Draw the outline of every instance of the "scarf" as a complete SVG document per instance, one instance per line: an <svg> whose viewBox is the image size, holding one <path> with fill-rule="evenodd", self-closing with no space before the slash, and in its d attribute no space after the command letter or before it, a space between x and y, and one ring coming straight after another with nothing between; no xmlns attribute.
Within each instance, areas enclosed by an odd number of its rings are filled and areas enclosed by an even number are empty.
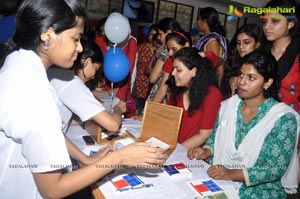
<svg viewBox="0 0 300 199"><path fill-rule="evenodd" d="M294 63L297 56L300 55L300 40L298 36L293 36L290 43L287 47L285 52L283 56L282 55L278 61L278 72L281 79L282 79L288 74ZM272 45L269 45L272 43L266 43L263 49L267 51L267 52L271 52ZM300 67L300 62L299 65Z"/></svg>
<svg viewBox="0 0 300 199"><path fill-rule="evenodd" d="M291 108L283 103L279 103L273 106L268 112L248 133L237 149L235 147L235 138L237 114L237 109L241 99L235 94L233 97L223 102L220 110L219 123L216 133L214 148L214 155L213 164L229 165L238 165L247 168L254 166L266 137L271 131L274 126L276 121L286 113L290 113L294 114L297 120L297 137L296 141L298 140L300 124L299 115ZM281 183L287 193L296 193L298 185L297 177L298 167L297 150L296 145L289 165L285 173L281 179ZM239 182L239 186L243 185Z"/></svg>

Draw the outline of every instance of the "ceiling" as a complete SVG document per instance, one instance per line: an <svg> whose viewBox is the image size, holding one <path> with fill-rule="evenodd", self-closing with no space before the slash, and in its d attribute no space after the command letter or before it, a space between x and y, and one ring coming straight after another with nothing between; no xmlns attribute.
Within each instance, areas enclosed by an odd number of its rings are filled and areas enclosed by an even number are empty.
<svg viewBox="0 0 300 199"><path fill-rule="evenodd" d="M254 7L264 7L266 3L270 1L271 0L230 0L230 2L233 2L241 4L248 5ZM227 1L228 3L228 0Z"/></svg>
<svg viewBox="0 0 300 199"><path fill-rule="evenodd" d="M234 2L231 4L238 4L242 6L243 5L248 5L252 7L263 7L267 4L266 3L270 1L271 0L219 0L225 2L229 3L232 2ZM297 3L300 4L300 0L293 0Z"/></svg>
<svg viewBox="0 0 300 199"><path fill-rule="evenodd" d="M241 7L247 5L253 7L264 7L266 3L270 1L271 0L216 0L218 1L227 4L225 5L230 5L230 4Z"/></svg>
<svg viewBox="0 0 300 199"><path fill-rule="evenodd" d="M217 0L223 2L230 4L231 1L232 3L233 4L242 6L244 5L248 5L254 7L264 7L264 6L269 0ZM12 8L16 6L16 1L18 0L0 0L0 6L6 8ZM300 3L300 0L294 0L299 3ZM173 1L171 0L170 0L168 1ZM183 1L185 0L181 0Z"/></svg>
<svg viewBox="0 0 300 199"><path fill-rule="evenodd" d="M0 4L1 8L14 8L16 5L17 0L0 0Z"/></svg>

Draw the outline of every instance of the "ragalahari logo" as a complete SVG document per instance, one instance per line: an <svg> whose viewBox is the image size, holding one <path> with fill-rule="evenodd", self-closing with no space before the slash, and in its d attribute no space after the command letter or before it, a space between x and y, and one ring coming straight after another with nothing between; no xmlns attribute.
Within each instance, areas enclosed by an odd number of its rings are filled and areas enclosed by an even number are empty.
<svg viewBox="0 0 300 199"><path fill-rule="evenodd" d="M237 7L232 6L234 5L229 5L229 12L226 14L229 15L227 19L229 21L233 21L231 20L235 19L239 17L242 17L243 15L243 13L238 10Z"/></svg>
<svg viewBox="0 0 300 199"><path fill-rule="evenodd" d="M243 12L240 12L237 8L232 5L229 5L229 12L227 13L228 17L227 20L230 21L239 17L241 17L245 14L256 14L260 15L260 19L265 18L264 15L264 14L273 13L281 13L294 14L295 12L295 7L286 8L276 7L254 8L256 7L244 6L243 8ZM292 18L295 16L291 15L293 16L286 16ZM278 18L278 16L273 17L271 18ZM281 17L280 15L279 17Z"/></svg>

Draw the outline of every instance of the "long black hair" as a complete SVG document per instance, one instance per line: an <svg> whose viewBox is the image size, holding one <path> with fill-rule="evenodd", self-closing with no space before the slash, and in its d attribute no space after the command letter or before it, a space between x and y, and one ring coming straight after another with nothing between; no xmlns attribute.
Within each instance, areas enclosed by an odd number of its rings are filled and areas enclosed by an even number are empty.
<svg viewBox="0 0 300 199"><path fill-rule="evenodd" d="M173 31L166 36L166 42L170 40L171 39L175 40L177 44L179 44L183 46L184 46L187 41L189 44L189 46L192 46L192 41L191 37L189 33L181 29L177 29L179 30Z"/></svg>
<svg viewBox="0 0 300 199"><path fill-rule="evenodd" d="M285 8L289 9L293 7L295 8L295 12L284 12L284 10L282 9L275 9L279 12L278 13L286 17L287 21L290 22L294 22L294 26L293 27L289 29L289 35L292 36L296 35L300 32L298 32L299 12L298 7L295 1L293 0L270 0L265 6L265 8ZM263 16L262 17L263 19Z"/></svg>
<svg viewBox="0 0 300 199"><path fill-rule="evenodd" d="M180 29L180 25L177 21L176 19L172 18L164 18L160 20L158 24L157 23L158 29L159 29L165 33L167 33L168 30L172 31L176 31L176 30Z"/></svg>
<svg viewBox="0 0 300 199"><path fill-rule="evenodd" d="M237 47L237 38L239 34L244 33L255 40L256 43L261 42L263 33L262 29L259 25L255 24L247 24L242 26L237 30L232 39L230 45L229 55L224 65L224 74L221 82L220 89L224 97L227 98L231 97L231 93L230 80L233 77L237 76L238 74L241 63L241 58L239 54L236 45Z"/></svg>
<svg viewBox="0 0 300 199"><path fill-rule="evenodd" d="M91 59L92 63L97 63L101 65L103 64L103 56L102 52L100 48L95 42L87 40L82 39L81 42L83 49L84 50L80 53L79 53L77 58L73 66L76 75L78 70L83 69L84 65L84 61L89 58ZM89 81L86 83L90 90L94 90L97 86L98 83L103 75L102 73L102 69L100 67L100 69L96 71L94 78Z"/></svg>
<svg viewBox="0 0 300 199"><path fill-rule="evenodd" d="M197 48L193 47L185 47L176 52L174 56L174 60L176 59L183 63L189 70L196 68L196 75L191 80L189 90L189 96L190 104L188 108L188 115L192 115L194 111L198 110L202 105L207 94L209 86L213 85L217 87L217 80L216 73L212 66L211 61L207 57L203 57L198 53L200 52ZM171 100L174 106L176 104L178 96L187 90L189 88L183 87L177 87L175 84L174 77L170 76L166 83L169 87L174 96Z"/></svg>
<svg viewBox="0 0 300 199"><path fill-rule="evenodd" d="M4 62L7 55L9 54L10 50L8 45L3 43L0 43L0 70Z"/></svg>
<svg viewBox="0 0 300 199"><path fill-rule="evenodd" d="M91 59L92 63L97 63L102 64L103 62L103 55L101 50L99 46L95 43L91 41L82 39L81 42L81 43L83 50L81 53L79 53L77 58L73 65L74 69L75 70L82 69L83 67L82 61L83 61L89 58Z"/></svg>
<svg viewBox="0 0 300 199"><path fill-rule="evenodd" d="M7 46L3 45L1 47L0 61L4 63L5 57L15 50L19 48L30 50L37 52L37 48L41 45L42 41L40 37L41 33L48 28L52 28L57 34L66 30L77 26L79 22L77 17L80 17L85 23L86 13L84 9L81 5L77 0L22 0L21 4L19 5L16 17L15 31L14 34L13 39L9 41ZM0 68L2 67L3 63L0 63Z"/></svg>
<svg viewBox="0 0 300 199"><path fill-rule="evenodd" d="M261 27L257 24L246 24L242 26L241 26L235 33L231 41L230 46L231 50L235 50L236 51L237 39L238 35L242 33L244 33L248 36L254 39L256 43L261 41L263 35L263 31ZM236 53L238 52L234 52Z"/></svg>
<svg viewBox="0 0 300 199"><path fill-rule="evenodd" d="M206 20L211 32L216 32L224 36L225 38L226 34L226 31L224 27L225 26L222 26L219 19L219 15L218 12L215 8L211 7L206 7L202 9L201 9L199 14L199 18L197 19Z"/></svg>
<svg viewBox="0 0 300 199"><path fill-rule="evenodd" d="M86 16L84 8L81 5L77 0L24 0L19 7L17 12L16 19L15 31L13 39L17 46L24 49L29 50L37 51L38 46L42 43L40 36L43 32L49 28L52 28L55 33L57 34L71 28L75 27L79 22L76 17L80 17L84 18Z"/></svg>
<svg viewBox="0 0 300 199"><path fill-rule="evenodd" d="M293 22L294 26L289 29L288 37L289 35L291 39L291 41L286 48L285 51L286 52L278 61L279 69L278 67L279 74L281 79L283 79L287 76L293 65L298 55L299 58L300 56L300 49L299 45L300 41L299 36L299 29L298 31L299 25L299 7L294 0L271 0L271 1L267 3L265 7L277 8L281 8L280 9L276 9L278 13L284 16L287 20L287 22ZM269 41L268 40L264 41L263 46L262 46L265 51L271 52L271 49L273 45L273 41ZM294 6L295 12L285 13L283 8L289 9L293 8ZM263 14L261 18L264 25L265 21ZM300 64L298 61L298 65L300 66Z"/></svg>

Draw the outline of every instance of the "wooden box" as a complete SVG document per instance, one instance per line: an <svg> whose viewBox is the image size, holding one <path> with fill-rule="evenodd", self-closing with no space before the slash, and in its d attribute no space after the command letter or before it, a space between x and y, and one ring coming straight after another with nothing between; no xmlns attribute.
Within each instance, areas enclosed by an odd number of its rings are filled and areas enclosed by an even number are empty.
<svg viewBox="0 0 300 199"><path fill-rule="evenodd" d="M165 153L170 154L176 147L180 128L182 117L183 109L181 108L164 104L147 101L145 107L142 125L140 135L138 139L140 141L145 141L153 137L154 137L170 145L170 148Z"/></svg>
<svg viewBox="0 0 300 199"><path fill-rule="evenodd" d="M126 131L124 134L111 140L101 139L102 129L94 121L90 121L86 122L85 129L91 134L98 144L103 145L109 144L113 145L115 141L126 137L130 137L137 141L146 141L151 138L154 137L170 145L170 148L164 153L168 154L172 153L176 147L180 128L182 117L183 109L181 108L164 104L147 101L145 107L142 125L139 137L135 139L133 135Z"/></svg>

